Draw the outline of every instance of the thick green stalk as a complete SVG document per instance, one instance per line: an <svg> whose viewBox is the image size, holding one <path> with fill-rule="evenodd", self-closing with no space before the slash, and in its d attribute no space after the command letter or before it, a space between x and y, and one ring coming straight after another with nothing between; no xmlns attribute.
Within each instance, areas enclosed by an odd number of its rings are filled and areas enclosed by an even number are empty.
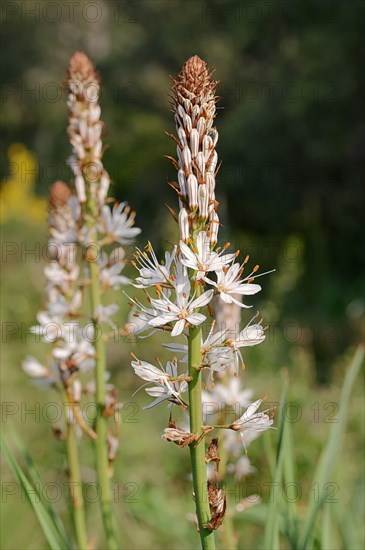
<svg viewBox="0 0 365 550"><path fill-rule="evenodd" d="M87 550L88 546L83 494L82 489L80 469L75 428L72 423L68 422L67 427L67 447L68 463L73 513L73 518L77 542L79 550Z"/></svg>
<svg viewBox="0 0 365 550"><path fill-rule="evenodd" d="M112 494L110 486L108 453L107 442L107 420L104 414L105 400L106 396L105 379L106 363L105 346L102 336L101 327L94 318L94 343L96 355L96 367L95 371L96 389L96 405L97 409L96 422L96 429L97 437L95 443L97 473L100 492L101 506L104 527L107 546L107 550L116 550L119 548L118 539L118 533L112 505ZM101 295L99 279L99 267L95 259L89 257L89 262L91 286L91 303L92 313L101 303ZM95 205L91 197L88 202L88 209L91 216L95 217ZM92 221L88 221L89 228L93 228Z"/></svg>
<svg viewBox="0 0 365 550"><path fill-rule="evenodd" d="M207 487L207 475L205 459L205 444L204 437L196 447L193 442L190 446L190 450L193 480L197 515L202 548L211 550L215 549L214 532L203 527L210 521L210 512ZM202 403L201 372L200 368L201 364L201 327L194 327L189 329L188 347L189 351L189 374L192 379L189 383L190 430L193 433L201 434L203 422L202 415Z"/></svg>

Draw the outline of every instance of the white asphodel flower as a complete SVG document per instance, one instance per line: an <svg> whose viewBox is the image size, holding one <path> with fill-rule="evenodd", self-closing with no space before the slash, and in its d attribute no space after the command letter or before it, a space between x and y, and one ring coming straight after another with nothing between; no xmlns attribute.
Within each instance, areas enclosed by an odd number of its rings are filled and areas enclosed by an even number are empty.
<svg viewBox="0 0 365 550"><path fill-rule="evenodd" d="M202 356L206 356L210 352L212 351L215 346L219 346L221 350L225 343L227 330L225 329L214 332L215 322L213 322L210 329L209 333L206 339L202 342L201 346ZM175 353L180 353L183 355L180 361L187 364L188 358L188 346L185 344L167 343L169 344L163 344L164 347ZM226 349L225 351L230 351Z"/></svg>
<svg viewBox="0 0 365 550"><path fill-rule="evenodd" d="M180 259L181 263L197 272L196 275L196 281L204 278L208 272L218 272L226 265L230 263L234 260L236 255L232 253L225 254L226 247L219 253L215 252L211 250L210 238L205 231L201 231L197 237L196 246L197 250L194 252L182 241L180 241L180 247L182 255Z"/></svg>
<svg viewBox="0 0 365 550"><path fill-rule="evenodd" d="M131 362L131 364L137 376L148 382L163 384L168 381L169 377L168 373L164 371L145 361L141 361L136 358Z"/></svg>
<svg viewBox="0 0 365 550"><path fill-rule="evenodd" d="M69 262L69 264L65 266L60 265L58 262L54 261L44 268L44 272L50 287L52 286L56 286L60 288L62 292L67 293L71 287L74 282L78 279L79 275L79 266L75 263Z"/></svg>
<svg viewBox="0 0 365 550"><path fill-rule="evenodd" d="M78 289L73 293L72 297L68 298L68 299L57 290L57 288L49 288L49 301L47 305L47 310L48 314L52 317L64 316L69 315L73 315L77 314L77 310L82 306L83 294L82 290Z"/></svg>
<svg viewBox="0 0 365 550"><path fill-rule="evenodd" d="M204 422L209 424L212 423L212 418L217 415L223 416L225 422L232 417L232 413L240 414L242 407L242 403L246 406L252 402L253 392L251 389L242 389L241 380L239 377L229 377L226 383L218 382L208 391L203 391L202 394L203 414ZM228 431L224 431L224 437L228 438L233 434Z"/></svg>
<svg viewBox="0 0 365 550"><path fill-rule="evenodd" d="M78 198L75 196L71 196L65 205L57 210L50 212L49 217L49 221L51 242L58 243L68 243L68 244L77 242L78 238L78 226L81 214L81 207Z"/></svg>
<svg viewBox="0 0 365 550"><path fill-rule="evenodd" d="M247 388L243 389L241 379L238 377L230 377L225 383L217 382L212 390L208 392L203 392L203 403L209 403L218 405L218 411L222 411L224 406L228 405L231 412L233 406L239 407L246 406L252 402L253 392L251 389Z"/></svg>
<svg viewBox="0 0 365 550"><path fill-rule="evenodd" d="M114 326L114 325L113 321L109 318L113 315L119 310L119 306L115 304L110 304L106 306L99 304L95 310L93 314L93 319L94 319L100 324L104 322L110 324L108 325Z"/></svg>
<svg viewBox="0 0 365 550"><path fill-rule="evenodd" d="M252 325L248 324L234 339L227 338L228 333L228 329L224 329L214 332L215 326L214 322L206 339L202 343L203 366L211 368L211 377L216 372L223 372L230 367L234 367L237 372L240 363L244 363L240 348L245 347L249 347L257 345L264 341L265 337L265 332L261 324ZM185 344L173 344L164 344L164 347L176 353L182 354L181 362L187 362L188 358L188 346Z"/></svg>
<svg viewBox="0 0 365 550"><path fill-rule="evenodd" d="M82 337L81 333L75 333L73 338L65 342L62 346L54 348L52 353L54 358L61 361L72 361L72 364L83 372L87 372L95 366L95 349L92 343Z"/></svg>
<svg viewBox="0 0 365 550"><path fill-rule="evenodd" d="M229 464L227 467L228 472L233 473L235 478L235 480L239 481L244 478L256 471L256 468L251 465L250 461L247 456L241 456L237 461L237 462L233 464Z"/></svg>
<svg viewBox="0 0 365 550"><path fill-rule="evenodd" d="M159 263L151 244L149 242L144 252L137 248L136 262L132 262L138 270L140 275L136 280L138 284L133 284L137 288L148 288L157 284L171 284L170 273L171 267L176 255L176 246L171 253L165 251L165 260L164 264Z"/></svg>
<svg viewBox="0 0 365 550"><path fill-rule="evenodd" d="M265 340L265 332L261 324L257 323L258 324L252 325L248 324L238 335L236 338L227 341L228 345L233 349L234 353L234 362L237 370L240 361L243 365L243 358L241 353L240 348L245 347L251 347L257 345L261 343Z"/></svg>
<svg viewBox="0 0 365 550"><path fill-rule="evenodd" d="M112 211L107 205L102 206L101 218L98 225L99 231L104 234L105 237L121 244L130 244L136 236L141 233L141 229L132 226L134 225L134 214L130 212L126 202L121 202L119 206L115 205Z"/></svg>
<svg viewBox="0 0 365 550"><path fill-rule="evenodd" d="M109 265L107 254L104 253L101 258L99 262L99 280L101 284L103 290L108 290L106 289L112 288L116 290L120 288L121 285L128 285L131 281L127 277L120 274L123 269L125 265L122 261L117 261L111 265Z"/></svg>
<svg viewBox="0 0 365 550"><path fill-rule="evenodd" d="M111 288L115 290L119 289L121 285L129 285L131 282L129 278L120 274L124 266L123 264L119 262L109 267L106 267L101 270L99 274L99 279L103 289L104 290Z"/></svg>
<svg viewBox="0 0 365 550"><path fill-rule="evenodd" d="M156 399L143 408L147 409L151 408L166 400L170 402L170 406L176 404L185 406L185 405L181 398L181 394L187 390L187 381L178 376L178 374L176 362L168 360L165 371L147 362L141 361L136 358L132 362L132 366L136 374L142 379L155 384L156 385L145 389L146 393Z"/></svg>
<svg viewBox="0 0 365 550"><path fill-rule="evenodd" d="M54 342L59 339L62 338L64 325L60 317L54 316L50 316L46 311L42 311L37 314L37 320L39 324L30 327L29 330L30 333L41 336L46 343L50 343Z"/></svg>
<svg viewBox="0 0 365 550"><path fill-rule="evenodd" d="M231 349L226 346L227 329L220 329L214 333L215 326L215 322L213 322L211 328L207 337L202 344L203 366L209 368L210 372L210 381L213 385L214 379L214 372L223 372L232 365L233 359L233 354Z"/></svg>
<svg viewBox="0 0 365 550"><path fill-rule="evenodd" d="M39 362L38 360L31 356L27 356L24 360L22 364L23 369L26 374L33 378L47 378L50 376L50 372L48 368Z"/></svg>
<svg viewBox="0 0 365 550"><path fill-rule="evenodd" d="M181 334L188 323L195 326L199 325L206 319L205 315L193 311L208 304L211 300L213 296L213 291L211 290L205 292L200 296L196 298L193 296L189 299L190 287L190 282L182 284L177 284L175 289L176 291L176 303L170 300L168 296L162 293L162 297L158 299L150 299L152 307L160 313L157 317L150 320L149 323L151 326L158 327L163 326L171 322L175 323L174 327L171 333L173 337Z"/></svg>
<svg viewBox="0 0 365 550"><path fill-rule="evenodd" d="M242 270L242 266L236 262L228 268L224 268L220 271L217 272L217 281L214 281L208 278L204 277L204 280L208 283L216 287L219 293L220 298L225 302L229 304L234 303L241 307L246 308L252 307L244 304L239 301L233 296L234 294L247 295L251 295L255 294L261 290L261 286L259 285L248 282L252 277L252 273L247 277L241 280Z"/></svg>
<svg viewBox="0 0 365 550"><path fill-rule="evenodd" d="M130 300L129 304L132 308L131 312L129 313L128 320L124 328L127 334L131 336L139 335L149 329L150 329L150 333L140 338L145 338L156 332L157 328L153 329L150 324L150 320L155 318L159 315L158 311L154 309L149 307L145 307L137 298L132 298L124 292L125 296Z"/></svg>
<svg viewBox="0 0 365 550"><path fill-rule="evenodd" d="M260 412L256 412L260 406L263 400L259 399L248 406L243 415L233 422L230 426L230 428L241 433L243 441L245 441L245 434L252 432L257 433L265 431L271 427L273 423L273 419L268 415L266 414L270 409Z"/></svg>
<svg viewBox="0 0 365 550"><path fill-rule="evenodd" d="M128 317L128 321L124 328L127 334L132 337L139 335L152 327L149 324L150 319L157 316L157 312L149 308L145 308L145 311L137 311L133 309L130 313ZM151 333L145 336L146 337L156 332L158 329L153 329Z"/></svg>

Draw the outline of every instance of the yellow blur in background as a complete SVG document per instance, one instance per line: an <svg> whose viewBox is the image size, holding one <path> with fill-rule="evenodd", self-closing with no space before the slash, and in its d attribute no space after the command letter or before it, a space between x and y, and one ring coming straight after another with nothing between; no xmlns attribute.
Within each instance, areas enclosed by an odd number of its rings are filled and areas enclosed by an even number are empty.
<svg viewBox="0 0 365 550"><path fill-rule="evenodd" d="M34 191L38 170L38 164L36 156L21 143L14 143L7 150L10 176L2 182L0 190L0 223L3 224L9 221L28 221L32 223L44 224L46 218L47 206L47 202L45 198L37 196Z"/></svg>

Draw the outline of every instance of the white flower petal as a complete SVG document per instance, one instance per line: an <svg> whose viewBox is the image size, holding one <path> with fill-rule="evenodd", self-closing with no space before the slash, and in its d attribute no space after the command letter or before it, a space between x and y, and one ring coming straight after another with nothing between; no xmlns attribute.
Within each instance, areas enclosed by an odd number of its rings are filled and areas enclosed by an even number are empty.
<svg viewBox="0 0 365 550"><path fill-rule="evenodd" d="M213 290L209 290L205 292L200 296L191 302L190 307L193 308L197 308L202 307L210 302L213 296L214 291Z"/></svg>
<svg viewBox="0 0 365 550"><path fill-rule="evenodd" d="M171 336L176 336L180 335L183 331L185 326L185 320L183 319L181 319L177 321L171 333Z"/></svg>

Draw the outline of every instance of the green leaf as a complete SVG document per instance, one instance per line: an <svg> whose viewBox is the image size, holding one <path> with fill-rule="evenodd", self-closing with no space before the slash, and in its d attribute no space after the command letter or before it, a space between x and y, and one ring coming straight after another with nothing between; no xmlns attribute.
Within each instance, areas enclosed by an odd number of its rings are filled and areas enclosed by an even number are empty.
<svg viewBox="0 0 365 550"><path fill-rule="evenodd" d="M47 510L62 538L67 541L67 549L72 549L72 543L67 533L62 520L60 516L51 504L44 496L47 492L43 490L45 486L31 455L14 430L11 430L11 437L14 444L18 451L22 454L26 467L25 473L31 482L39 497L44 506Z"/></svg>
<svg viewBox="0 0 365 550"><path fill-rule="evenodd" d="M285 405L288 387L288 381L286 378L285 381L280 400L279 411L278 432L276 456L276 463L274 479L273 490L268 508L267 522L266 522L263 547L268 550L273 550L279 547L280 516L279 503L278 501L279 493L276 488L280 487L282 481L284 448L283 442L284 442L285 423L283 414Z"/></svg>
<svg viewBox="0 0 365 550"><path fill-rule="evenodd" d="M324 550L331 548L333 548L333 544L331 542L331 512L330 503L324 503L323 508L322 524L321 533L321 548Z"/></svg>
<svg viewBox="0 0 365 550"><path fill-rule="evenodd" d="M8 446L3 436L0 433L0 440L2 451L10 468L21 487L24 491L37 517L44 535L49 545L52 550L62 550L71 548L68 538L64 538L59 531L54 521L54 517L49 511L40 498L37 492L28 478L24 471L18 463L15 457Z"/></svg>
<svg viewBox="0 0 365 550"><path fill-rule="evenodd" d="M356 352L351 365L346 373L339 403L339 418L337 423L333 424L326 444L322 451L313 479L313 483L318 487L318 498L311 501L301 535L299 548L304 550L312 546L311 542L315 526L315 522L319 511L325 501L326 495L326 484L330 482L332 473L336 462L336 458L340 455L346 423L348 406L353 385L359 372L364 356L364 349L361 345Z"/></svg>
<svg viewBox="0 0 365 550"><path fill-rule="evenodd" d="M342 547L345 548L350 548L354 550L359 550L365 548L364 530L363 526L364 506L365 478L362 475L354 484L354 493L353 491L351 502L346 503L345 507L333 507L333 515L335 516L337 524L343 540Z"/></svg>
<svg viewBox="0 0 365 550"><path fill-rule="evenodd" d="M292 426L290 422L286 422L284 433L283 442L284 449L283 450L283 475L286 485L296 483L296 474L294 460ZM285 511L285 530L293 548L295 547L298 536L298 519L296 501L287 499L284 500L286 504Z"/></svg>

